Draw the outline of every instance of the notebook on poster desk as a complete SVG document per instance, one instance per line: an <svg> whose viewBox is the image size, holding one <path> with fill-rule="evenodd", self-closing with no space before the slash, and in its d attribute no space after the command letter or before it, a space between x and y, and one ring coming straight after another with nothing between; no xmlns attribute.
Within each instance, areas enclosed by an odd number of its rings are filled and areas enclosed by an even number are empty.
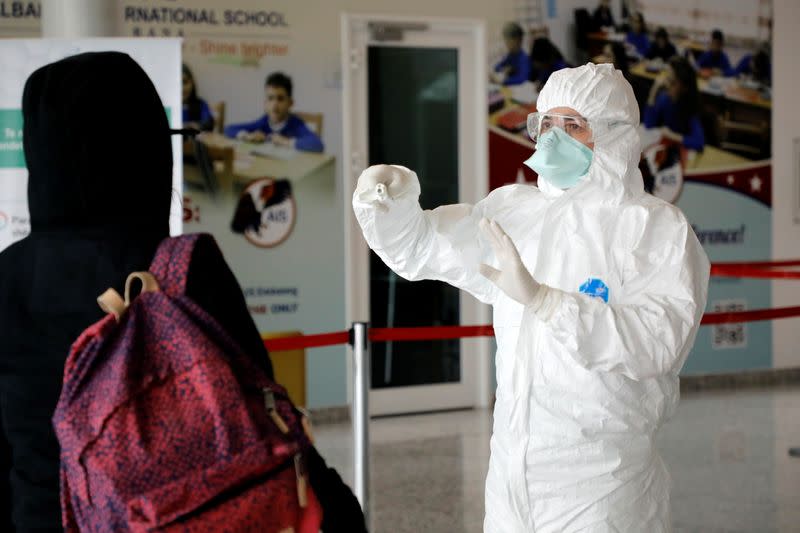
<svg viewBox="0 0 800 533"><path fill-rule="evenodd" d="M248 151L251 155L280 160L291 160L297 156L297 150L290 148L277 146L269 142L264 142L266 143L248 145Z"/></svg>
<svg viewBox="0 0 800 533"><path fill-rule="evenodd" d="M645 63L645 71L652 73L658 73L662 71L666 68L666 64L664 62L661 58L656 58Z"/></svg>
<svg viewBox="0 0 800 533"><path fill-rule="evenodd" d="M727 92L731 86L731 84L734 80L719 76L710 76L704 85L700 87L700 91L709 94L721 96Z"/></svg>
<svg viewBox="0 0 800 533"><path fill-rule="evenodd" d="M527 105L535 104L538 98L538 92L534 83L527 81L521 84L510 86L510 96L513 101L520 104Z"/></svg>

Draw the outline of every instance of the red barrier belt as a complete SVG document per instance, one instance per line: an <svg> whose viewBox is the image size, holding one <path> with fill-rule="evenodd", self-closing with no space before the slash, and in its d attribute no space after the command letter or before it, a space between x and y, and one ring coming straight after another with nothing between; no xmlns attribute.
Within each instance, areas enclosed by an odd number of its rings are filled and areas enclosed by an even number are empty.
<svg viewBox="0 0 800 533"><path fill-rule="evenodd" d="M701 321L701 325L708 325L728 323L737 323L768 320L798 316L800 316L800 306L791 307L768 309L722 313L708 313L704 315Z"/></svg>
<svg viewBox="0 0 800 533"><path fill-rule="evenodd" d="M465 337L494 336L494 331L492 325L484 325L482 326L455 326L433 327L393 328L376 328L368 330L371 342L400 341L414 341L455 339Z"/></svg>
<svg viewBox="0 0 800 533"><path fill-rule="evenodd" d="M711 275L718 277L750 278L771 279L800 279L800 271L773 270L766 268L761 268L741 266L731 266L713 265L711 269Z"/></svg>
<svg viewBox="0 0 800 533"><path fill-rule="evenodd" d="M275 352L335 345L349 344L349 331L336 332L310 335L305 336L285 337L265 340L264 343L267 349Z"/></svg>
<svg viewBox="0 0 800 533"><path fill-rule="evenodd" d="M729 267L740 267L763 268L768 268L789 267L800 266L800 260L782 260L780 261L745 262L725 262L715 263L712 265L712 269L716 267L728 268Z"/></svg>

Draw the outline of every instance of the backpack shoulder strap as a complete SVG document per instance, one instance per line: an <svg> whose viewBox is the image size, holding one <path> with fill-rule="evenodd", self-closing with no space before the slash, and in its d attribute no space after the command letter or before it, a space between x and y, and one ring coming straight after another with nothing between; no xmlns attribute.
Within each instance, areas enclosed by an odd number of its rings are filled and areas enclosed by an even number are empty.
<svg viewBox="0 0 800 533"><path fill-rule="evenodd" d="M159 246L150 267L150 271L158 281L161 290L172 296L185 295L188 273L193 253L197 246L201 244L206 247L212 248L222 255L215 240L209 233L194 233L165 239Z"/></svg>

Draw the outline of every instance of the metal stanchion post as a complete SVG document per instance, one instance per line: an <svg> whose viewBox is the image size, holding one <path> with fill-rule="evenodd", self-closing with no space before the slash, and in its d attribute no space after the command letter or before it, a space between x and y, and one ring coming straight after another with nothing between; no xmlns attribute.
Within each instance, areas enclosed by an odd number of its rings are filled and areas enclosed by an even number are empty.
<svg viewBox="0 0 800 533"><path fill-rule="evenodd" d="M354 437L354 487L356 495L361 504L368 529L370 524L369 483L369 414L368 397L371 377L370 368L369 337L368 338L369 327L367 323L358 322L353 324L351 344L353 349L354 363L353 368L354 372L352 417Z"/></svg>

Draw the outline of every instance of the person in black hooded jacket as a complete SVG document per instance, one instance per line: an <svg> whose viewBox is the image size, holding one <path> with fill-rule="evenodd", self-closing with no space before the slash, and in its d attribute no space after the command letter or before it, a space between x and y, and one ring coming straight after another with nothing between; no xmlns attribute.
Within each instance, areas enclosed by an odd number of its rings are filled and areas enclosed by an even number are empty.
<svg viewBox="0 0 800 533"><path fill-rule="evenodd" d="M7 532L61 531L59 495L59 447L50 421L60 394L64 364L71 345L83 330L104 316L95 299L110 286L121 292L128 273L148 268L159 242L169 235L169 215L172 196L179 193L172 188L172 142L165 108L146 72L128 55L116 52L95 52L72 56L37 69L27 80L23 95L23 142L28 173L28 200L32 233L0 253L0 386L0 529ZM235 278L225 262L200 248L195 251L187 282L187 294L219 321L250 355L273 377L271 362ZM309 458L309 479L327 515L328 531L336 531L340 523L350 531L364 531L362 514L351 492L316 453ZM120 126L110 120L105 110L115 109L120 101L126 102L128 116L135 118Z"/></svg>

